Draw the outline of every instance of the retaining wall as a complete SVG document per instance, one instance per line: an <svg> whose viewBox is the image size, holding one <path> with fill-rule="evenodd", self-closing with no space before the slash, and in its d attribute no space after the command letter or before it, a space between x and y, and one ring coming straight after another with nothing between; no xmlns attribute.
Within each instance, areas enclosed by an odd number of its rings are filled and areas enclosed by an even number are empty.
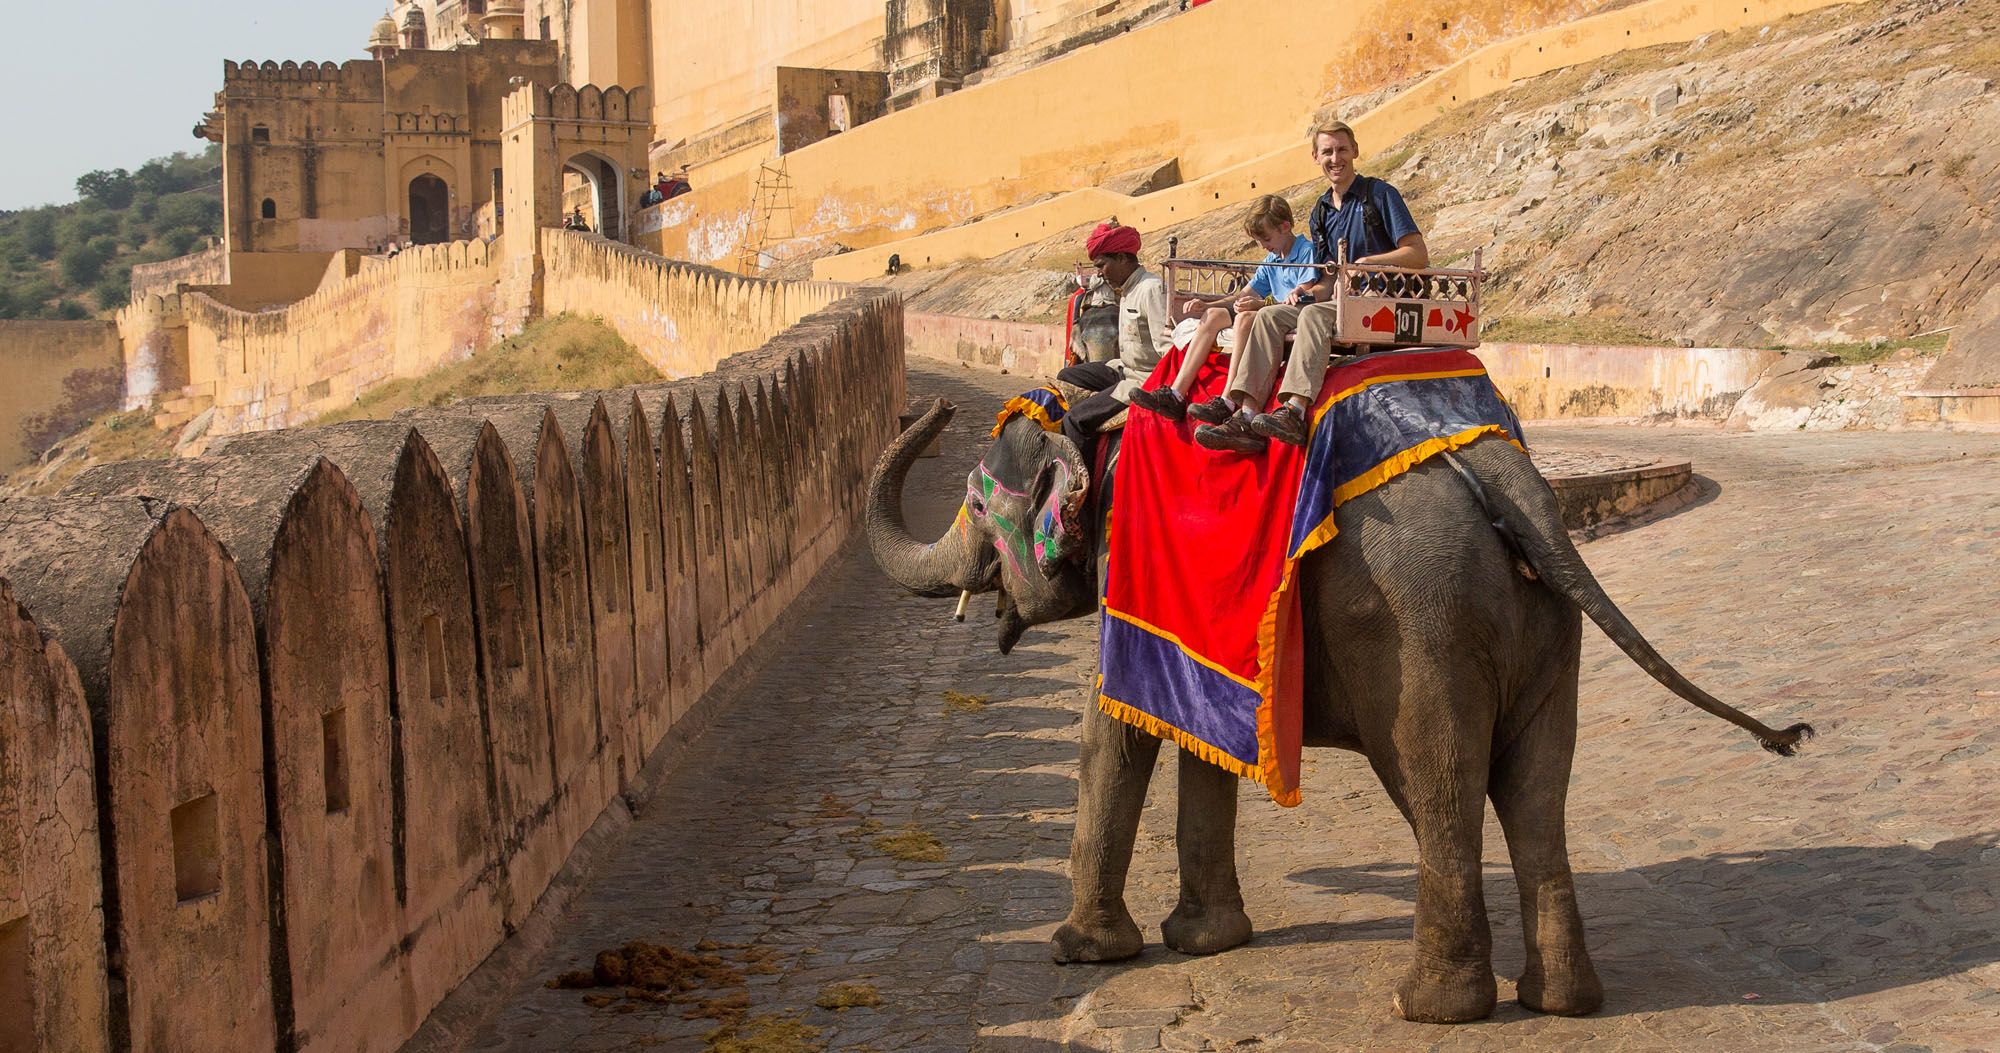
<svg viewBox="0 0 2000 1053"><path fill-rule="evenodd" d="M1570 20L1584 5L1486 5L1335 5L1287 2L1262 4L1218 3L1014 78L962 92L813 145L786 157L798 186L830 187L812 207L801 233L816 233L822 215L862 229L829 234L856 251L815 260L815 279L861 282L882 273L892 252L907 266L986 258L1112 215L1146 233L1316 178L1303 135L1313 107L1389 84L1430 64L1458 58L1376 108L1347 119L1367 155L1381 152L1446 111L1550 71L1599 60L1608 55L1771 22L1847 0L1650 0ZM1075 118L1075 126L1097 129L1145 125L1154 161L1178 156L1187 182L1136 198L1096 187L1104 175L1067 150L1049 151L1046 134L1029 157L990 153L983 145L963 151L988 173L970 181L938 177L925 197L893 181L886 191L849 189L840 170L822 171L813 162L868 144L898 165L909 151L882 144L893 136L925 144L926 156L952 156L949 131L912 125L926 114L978 133L1012 115L978 112L980 93L1065 74L1077 77L1063 98L1096 99L1105 83L1129 85L1137 97L1107 125ZM676 199L678 224L660 234L665 252L705 261L733 254L746 221L724 230L727 219L740 216L753 188L749 175L715 190ZM1276 62L1288 84L1263 74L1260 88L1246 83L1238 55L1268 50L1270 25L1288 26L1282 46L1297 50L1309 39L1317 48ZM1246 86L1246 91L1176 93L1174 84L1208 80ZM1069 191L968 223L964 219L1056 190ZM1071 166L1057 175L1027 169L1050 158ZM1297 104L1245 108L1240 99L1298 100ZM1278 118L1246 124L1236 118L1259 109ZM865 170L866 160L842 153L847 171ZM1259 42L1224 46L1223 33ZM1138 49L1155 43L1179 45L1158 53ZM1412 54L1425 37L1435 42Z"/></svg>
<svg viewBox="0 0 2000 1053"><path fill-rule="evenodd" d="M93 416L118 404L123 378L122 353L116 324L102 321L0 320L0 433L0 473L9 472L41 455L51 444L74 431Z"/></svg>
<svg viewBox="0 0 2000 1053"><path fill-rule="evenodd" d="M1728 416L1739 397L1784 356L1782 352L1755 349L1588 345L1485 343L1475 350L1498 387L1523 419L1595 417L1696 417L1720 420ZM1020 323L911 312L906 321L910 354L1005 370L1031 378L1051 378L1063 363L1063 328L1060 324Z"/></svg>
<svg viewBox="0 0 2000 1053"><path fill-rule="evenodd" d="M526 396L343 425L233 436L199 459L107 465L83 475L58 497L0 503L0 876L0 1045L57 1050L394 1049L535 904L579 837L636 778L662 739L691 734L692 701L720 680L855 530L867 467L897 431L904 402L902 305L893 294L862 291L834 301L692 379L597 393ZM735 289L773 317L828 290Z"/></svg>

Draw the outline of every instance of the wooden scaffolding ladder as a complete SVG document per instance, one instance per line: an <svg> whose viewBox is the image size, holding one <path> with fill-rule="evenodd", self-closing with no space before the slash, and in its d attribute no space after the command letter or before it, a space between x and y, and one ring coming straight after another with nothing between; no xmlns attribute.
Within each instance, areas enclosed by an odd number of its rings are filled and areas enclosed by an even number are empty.
<svg viewBox="0 0 2000 1053"><path fill-rule="evenodd" d="M785 160L781 155L775 167L768 162L761 165L751 205L749 222L738 258L738 272L745 275L756 275L762 272L771 246L796 236L793 220L792 185Z"/></svg>

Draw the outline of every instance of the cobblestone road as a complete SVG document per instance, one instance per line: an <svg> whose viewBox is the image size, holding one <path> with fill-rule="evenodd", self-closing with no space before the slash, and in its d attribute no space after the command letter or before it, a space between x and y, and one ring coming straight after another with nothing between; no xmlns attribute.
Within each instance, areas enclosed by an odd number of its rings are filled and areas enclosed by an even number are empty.
<svg viewBox="0 0 2000 1053"><path fill-rule="evenodd" d="M1156 774L1129 898L1153 944L1133 963L1054 967L1044 941L1065 912L1077 723L1094 663L1094 623L1033 630L1011 657L996 653L989 611L952 624L949 601L908 600L857 550L835 569L803 626L644 810L559 923L555 944L473 1043L489 1050L701 1049L716 1020L683 1018L691 1010L542 985L631 939L690 949L705 940L743 971L749 1018L735 1033L787 1050L777 1019L833 1050L1454 1049L2000 1049L2000 618L2000 435L1724 434L1687 428L1532 429L1538 444L1693 459L1708 498L1655 523L1588 543L1583 552L1612 594L1683 671L1773 723L1812 720L1823 735L1802 758L1780 761L1657 687L1592 629L1585 630L1582 729L1569 822L1580 897L1608 1004L1588 1019L1549 1019L1510 1002L1521 954L1514 887L1496 825L1487 831L1488 885L1503 1003L1490 1022L1444 1029L1392 1019L1388 991L1405 964L1414 883L1412 837L1357 755L1308 753L1302 808L1281 811L1246 783L1240 857L1256 939L1225 955L1192 960L1161 949L1156 928L1174 897L1172 772ZM920 462L911 484L913 528L941 532L998 400L1023 381L913 362L911 391L947 394L964 407L940 459Z"/></svg>

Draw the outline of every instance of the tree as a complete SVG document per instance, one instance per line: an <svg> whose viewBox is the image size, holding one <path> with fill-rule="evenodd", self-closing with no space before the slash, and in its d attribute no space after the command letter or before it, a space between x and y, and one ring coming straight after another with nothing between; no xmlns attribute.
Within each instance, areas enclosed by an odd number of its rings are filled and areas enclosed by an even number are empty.
<svg viewBox="0 0 2000 1053"><path fill-rule="evenodd" d="M34 258L45 260L52 258L55 252L55 209L45 207L26 211L19 216L18 228L23 246Z"/></svg>
<svg viewBox="0 0 2000 1053"><path fill-rule="evenodd" d="M89 172L77 179L75 184L77 192L84 198L98 202L111 209L121 209L131 202L134 193L137 188L130 173L125 168Z"/></svg>
<svg viewBox="0 0 2000 1053"><path fill-rule="evenodd" d="M221 202L216 198L198 194L182 193L161 199L155 219L159 229L188 227L200 232L219 232L221 213Z"/></svg>
<svg viewBox="0 0 2000 1053"><path fill-rule="evenodd" d="M91 291L101 311L115 311L129 303L131 265L122 264L107 269Z"/></svg>
<svg viewBox="0 0 2000 1053"><path fill-rule="evenodd" d="M73 242L63 250L58 261L64 277L69 285L73 288L90 286L98 280L105 264L111 257L116 248L116 243L107 237L97 237L81 243Z"/></svg>

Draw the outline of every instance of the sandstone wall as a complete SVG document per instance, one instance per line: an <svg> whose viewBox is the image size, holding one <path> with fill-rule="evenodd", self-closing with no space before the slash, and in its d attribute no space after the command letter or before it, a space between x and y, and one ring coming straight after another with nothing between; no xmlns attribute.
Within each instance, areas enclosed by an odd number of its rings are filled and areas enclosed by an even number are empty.
<svg viewBox="0 0 2000 1053"><path fill-rule="evenodd" d="M499 250L479 241L415 247L280 309L252 313L231 307L202 292L182 296L187 332L187 391L195 397L213 401L216 433L289 427L351 403L358 393L383 380L419 375L470 355L494 342Z"/></svg>
<svg viewBox="0 0 2000 1053"><path fill-rule="evenodd" d="M711 370L726 357L758 347L794 323L839 298L842 287L828 282L777 283L745 278L713 269L671 260L600 237L556 229L543 230L544 312L599 316L668 377L685 377Z"/></svg>
<svg viewBox="0 0 2000 1053"><path fill-rule="evenodd" d="M894 294L860 291L808 312L828 291L694 276L709 295L756 306L746 319L803 316L695 378L609 392L522 396L410 413L398 419L234 436L200 459L103 465L57 496L0 503L0 870L0 1043L12 1048L392 1050L531 910L580 837L635 780L663 739L690 736L707 710L696 706L855 531L867 468L896 431L904 402L902 307Z"/></svg>
<svg viewBox="0 0 2000 1053"><path fill-rule="evenodd" d="M118 328L114 323L96 321L0 320L0 409L0 473L11 471L39 456L50 444L75 430L95 414L118 405L123 370Z"/></svg>
<svg viewBox="0 0 2000 1053"><path fill-rule="evenodd" d="M137 300L148 294L171 292L178 284L226 284L229 280L229 254L223 241L217 238L208 248L169 260L135 265L130 275L130 300Z"/></svg>
<svg viewBox="0 0 2000 1053"><path fill-rule="evenodd" d="M1316 106L1393 83L1426 68L1443 67L1371 111L1348 116L1366 156L1380 152L1451 108L1555 69L1596 61L1610 54L1750 26L1830 5L1840 0L1650 0L1579 18L1596 3L1496 4L1473 0L1419 7L1393 4L1328 5L1309 0L1263 4L1217 3L1027 73L956 94L787 155L792 177L816 194L797 194L801 234L837 239L855 251L814 261L814 278L856 282L882 273L892 251L908 266L987 258L1112 214L1144 233L1316 178L1302 135ZM663 205L679 212L660 236L660 252L704 262L727 257L741 237L754 178L747 175ZM1109 174L1177 156L1186 182L1136 199L1097 187ZM1280 59L1267 74L1246 70L1236 57L1254 51L1271 24L1292 27ZM1045 98L1089 100L1090 108L1054 110L1039 124L1014 115L1047 109L1006 92L1036 84ZM1025 141L985 140L986 129L998 124L1035 130ZM1173 84L1208 80L1242 87L1228 92L1176 92ZM1121 85L1120 107L1108 111L1097 102L1104 81ZM906 170L904 143L924 143L928 165ZM1050 149L1077 132L1103 145ZM963 221L1009 204L1017 206L970 224ZM953 165L975 165L986 174L975 177ZM1271 104L1245 108L1246 97Z"/></svg>

